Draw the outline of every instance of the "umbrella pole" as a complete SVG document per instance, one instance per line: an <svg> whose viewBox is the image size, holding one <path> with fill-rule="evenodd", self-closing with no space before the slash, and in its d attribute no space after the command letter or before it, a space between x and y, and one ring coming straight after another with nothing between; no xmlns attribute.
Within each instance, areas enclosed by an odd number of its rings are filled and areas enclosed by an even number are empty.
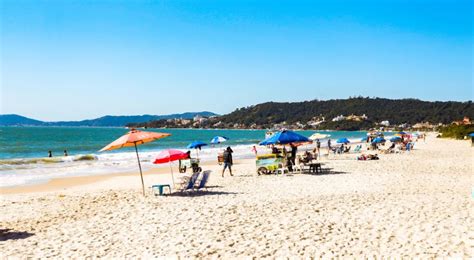
<svg viewBox="0 0 474 260"><path fill-rule="evenodd" d="M171 162L170 160L169 164L172 176L173 187L175 187L174 176L172 168Z"/></svg>
<svg viewBox="0 0 474 260"><path fill-rule="evenodd" d="M139 156L137 147L136 142L134 143L137 157L139 169L140 171L140 175L141 179L142 187L143 196L145 196L144 180L143 177L141 165Z"/></svg>

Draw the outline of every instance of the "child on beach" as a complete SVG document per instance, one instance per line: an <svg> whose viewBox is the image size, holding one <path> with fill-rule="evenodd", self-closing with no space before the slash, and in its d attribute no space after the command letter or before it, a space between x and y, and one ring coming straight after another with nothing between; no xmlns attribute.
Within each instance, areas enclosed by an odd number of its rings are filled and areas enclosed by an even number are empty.
<svg viewBox="0 0 474 260"><path fill-rule="evenodd" d="M254 152L257 157L257 152L258 154L256 146L253 146L252 148L252 152Z"/></svg>

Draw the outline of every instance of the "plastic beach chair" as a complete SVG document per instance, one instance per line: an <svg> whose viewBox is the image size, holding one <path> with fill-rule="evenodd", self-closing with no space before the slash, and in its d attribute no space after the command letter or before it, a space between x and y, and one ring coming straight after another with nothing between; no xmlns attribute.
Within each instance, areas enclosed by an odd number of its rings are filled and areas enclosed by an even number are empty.
<svg viewBox="0 0 474 260"><path fill-rule="evenodd" d="M211 171L208 170L203 172L199 185L196 188L196 190L199 190L205 188L207 191L207 187L204 186L207 184Z"/></svg>
<svg viewBox="0 0 474 260"><path fill-rule="evenodd" d="M288 166L284 166L283 164L279 164L279 166L275 171L275 173L276 175L281 174L283 175L285 172L288 173L290 172Z"/></svg>
<svg viewBox="0 0 474 260"><path fill-rule="evenodd" d="M184 182L182 187L181 190L182 191L193 190L196 182L200 174L200 172L196 172L192 174L192 175L188 180Z"/></svg>
<svg viewBox="0 0 474 260"><path fill-rule="evenodd" d="M360 151L362 147L362 145L357 145L355 149L352 151L355 153L361 152Z"/></svg>

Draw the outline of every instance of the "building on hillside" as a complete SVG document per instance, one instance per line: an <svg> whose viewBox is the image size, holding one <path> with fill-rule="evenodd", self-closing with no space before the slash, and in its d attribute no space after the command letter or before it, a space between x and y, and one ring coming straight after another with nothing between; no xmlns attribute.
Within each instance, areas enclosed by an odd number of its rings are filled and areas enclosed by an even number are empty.
<svg viewBox="0 0 474 260"><path fill-rule="evenodd" d="M315 127L325 122L325 117L319 116L321 117L314 117L309 121L306 123L309 127L310 126Z"/></svg>
<svg viewBox="0 0 474 260"><path fill-rule="evenodd" d="M385 121L382 121L381 120L380 125L388 127L389 125L390 127L390 122L387 120L383 120Z"/></svg>
<svg viewBox="0 0 474 260"><path fill-rule="evenodd" d="M368 117L364 114L361 116L356 115L352 114L350 115L345 118L346 120L355 121L363 121L368 119Z"/></svg>
<svg viewBox="0 0 474 260"><path fill-rule="evenodd" d="M469 117L465 116L463 119L463 120L456 121L452 122L452 124L461 125L467 125L472 124L472 123Z"/></svg>
<svg viewBox="0 0 474 260"><path fill-rule="evenodd" d="M434 128L434 125L433 125L428 122L419 122L421 123L416 123L416 124L412 126L412 128L417 129L429 129Z"/></svg>
<svg viewBox="0 0 474 260"><path fill-rule="evenodd" d="M180 119L179 121L182 125L186 125L191 123L191 120L185 119Z"/></svg>
<svg viewBox="0 0 474 260"><path fill-rule="evenodd" d="M306 126L300 122L296 122L295 125L299 128L303 128Z"/></svg>
<svg viewBox="0 0 474 260"><path fill-rule="evenodd" d="M346 119L343 115L339 115L339 116L333 118L332 121L335 122L342 121Z"/></svg>
<svg viewBox="0 0 474 260"><path fill-rule="evenodd" d="M194 116L193 121L196 121L194 122L199 121L203 118L202 116L198 114L199 115Z"/></svg>

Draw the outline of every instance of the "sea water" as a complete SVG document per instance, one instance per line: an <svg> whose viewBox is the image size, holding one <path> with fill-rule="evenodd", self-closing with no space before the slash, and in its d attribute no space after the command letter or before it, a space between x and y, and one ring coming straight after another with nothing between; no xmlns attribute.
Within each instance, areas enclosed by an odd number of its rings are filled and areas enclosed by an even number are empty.
<svg viewBox="0 0 474 260"><path fill-rule="evenodd" d="M100 127L0 127L0 187L23 185L45 182L53 178L72 176L79 176L126 172L137 170L137 162L134 148L126 148L105 152L97 152L102 148L130 130L124 128ZM169 133L171 136L149 143L138 146L142 166L145 170L160 166L151 164L157 153L162 150L172 148L187 151L186 146L193 141L202 141L208 143L215 136L224 136L230 139L222 144L205 146L199 153L200 160L216 160L218 152L229 146L234 150L234 158L250 158L254 156L252 148L255 145L260 153L268 152L268 148L257 146L265 137L266 130L233 130L211 129L148 129L144 131ZM298 133L308 137L316 132L329 134L334 144L336 139L344 137L354 140L359 140L367 134L362 131L298 131ZM48 159L48 151L52 151L53 157ZM68 151L68 157L63 156L64 149ZM198 151L192 150L192 155L196 156ZM322 140L323 147L327 140Z"/></svg>

